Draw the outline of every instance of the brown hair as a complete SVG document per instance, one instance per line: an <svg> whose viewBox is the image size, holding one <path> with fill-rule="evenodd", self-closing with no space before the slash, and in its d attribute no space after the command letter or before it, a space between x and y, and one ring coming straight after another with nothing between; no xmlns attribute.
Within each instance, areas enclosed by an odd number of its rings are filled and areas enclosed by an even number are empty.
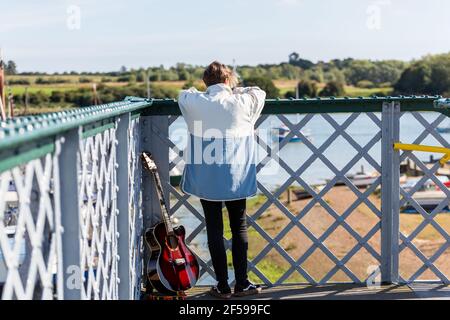
<svg viewBox="0 0 450 320"><path fill-rule="evenodd" d="M208 87L215 84L224 83L228 80L229 85L232 87L236 86L238 82L237 78L233 71L225 65L217 61L213 61L205 70L203 76L203 80L206 86Z"/></svg>

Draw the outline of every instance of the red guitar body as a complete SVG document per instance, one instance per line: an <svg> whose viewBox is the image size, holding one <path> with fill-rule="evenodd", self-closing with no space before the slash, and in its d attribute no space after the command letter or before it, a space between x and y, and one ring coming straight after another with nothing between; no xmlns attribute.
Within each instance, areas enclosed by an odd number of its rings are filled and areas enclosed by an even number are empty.
<svg viewBox="0 0 450 320"><path fill-rule="evenodd" d="M172 235L168 235L166 228L164 223L160 223L148 231L153 234L147 236L148 241L152 242L156 241L159 250L154 246L152 252L147 268L148 276L153 287L160 292L169 291L175 292L188 290L194 286L199 277L199 266L196 258L189 248L185 245L185 230L183 226L175 227ZM148 239L149 236L153 236L152 240Z"/></svg>

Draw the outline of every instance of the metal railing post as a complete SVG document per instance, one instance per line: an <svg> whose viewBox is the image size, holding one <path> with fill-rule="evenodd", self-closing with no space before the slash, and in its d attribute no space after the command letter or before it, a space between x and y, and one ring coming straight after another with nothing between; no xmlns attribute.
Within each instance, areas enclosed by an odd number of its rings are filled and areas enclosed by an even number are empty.
<svg viewBox="0 0 450 320"><path fill-rule="evenodd" d="M139 158L142 151L147 151L151 153L156 164L157 164L160 177L163 184L163 190L165 194L166 201L169 201L169 194L168 189L164 182L169 181L169 148L164 139L168 137L169 133L169 121L168 116L143 116L141 120L141 125L140 136L141 140L140 145ZM160 220L160 214L161 210L153 179L147 171L142 171L142 208L144 229L142 233L144 235L145 229L152 226ZM144 261L148 261L148 251L145 247L144 254ZM143 273L146 274L146 269ZM146 265L144 263L144 270Z"/></svg>
<svg viewBox="0 0 450 320"><path fill-rule="evenodd" d="M382 138L381 143L382 153L381 158L382 174L381 197L381 209L382 213L381 226L381 279L383 283L398 283L399 273L399 214L400 190L399 183L400 173L399 152L393 149L394 143L399 141L400 113L400 104L396 102L384 102L382 110Z"/></svg>
<svg viewBox="0 0 450 320"><path fill-rule="evenodd" d="M169 124L167 116L144 116L142 120L141 131L141 151L147 151L151 153L156 164L157 164L159 174L163 183L169 180L169 147L165 141L169 134ZM143 171L142 178L144 227L150 227L160 219L160 207L152 177L147 172ZM163 190L168 202L169 196L167 186L163 184Z"/></svg>
<svg viewBox="0 0 450 320"><path fill-rule="evenodd" d="M83 266L80 265L80 219L79 196L78 183L79 177L78 167L79 157L78 153L80 145L81 133L81 127L78 127L63 134L61 138L61 149L59 159L60 200L61 216L61 223L63 230L61 239L62 243L62 267L57 271L63 273L63 298L70 300L77 300L81 299L81 289L83 285L84 271Z"/></svg>
<svg viewBox="0 0 450 320"><path fill-rule="evenodd" d="M130 243L129 198L129 166L128 162L129 142L128 136L129 132L130 117L130 113L119 116L116 134L117 144L116 152L117 152L116 160L118 193L117 196L117 201L118 217L117 226L119 235L118 242L118 252L120 259L118 265L119 289L119 299L123 300L127 300L131 299L130 276Z"/></svg>

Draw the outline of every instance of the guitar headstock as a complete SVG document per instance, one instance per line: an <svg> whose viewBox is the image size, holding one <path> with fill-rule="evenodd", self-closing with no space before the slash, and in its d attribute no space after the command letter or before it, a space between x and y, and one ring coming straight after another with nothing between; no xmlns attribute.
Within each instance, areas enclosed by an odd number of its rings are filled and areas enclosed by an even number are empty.
<svg viewBox="0 0 450 320"><path fill-rule="evenodd" d="M157 167L150 153L146 152L143 152L141 156L144 168L149 171L151 172L155 172L157 171Z"/></svg>

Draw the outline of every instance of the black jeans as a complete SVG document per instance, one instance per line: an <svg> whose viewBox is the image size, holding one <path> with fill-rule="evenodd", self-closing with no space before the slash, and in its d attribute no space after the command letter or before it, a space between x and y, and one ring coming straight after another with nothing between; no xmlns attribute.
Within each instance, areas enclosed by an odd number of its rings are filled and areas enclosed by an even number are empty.
<svg viewBox="0 0 450 320"><path fill-rule="evenodd" d="M228 285L228 281L227 260L223 236L223 226L222 205L222 201L210 201L201 199L201 203L203 208L205 217L209 250L211 255L213 265L219 286L223 286ZM245 285L247 281L247 260L248 242L246 212L246 199L231 201L225 201L225 205L228 211L229 218L232 235L232 259L235 272L236 285Z"/></svg>

